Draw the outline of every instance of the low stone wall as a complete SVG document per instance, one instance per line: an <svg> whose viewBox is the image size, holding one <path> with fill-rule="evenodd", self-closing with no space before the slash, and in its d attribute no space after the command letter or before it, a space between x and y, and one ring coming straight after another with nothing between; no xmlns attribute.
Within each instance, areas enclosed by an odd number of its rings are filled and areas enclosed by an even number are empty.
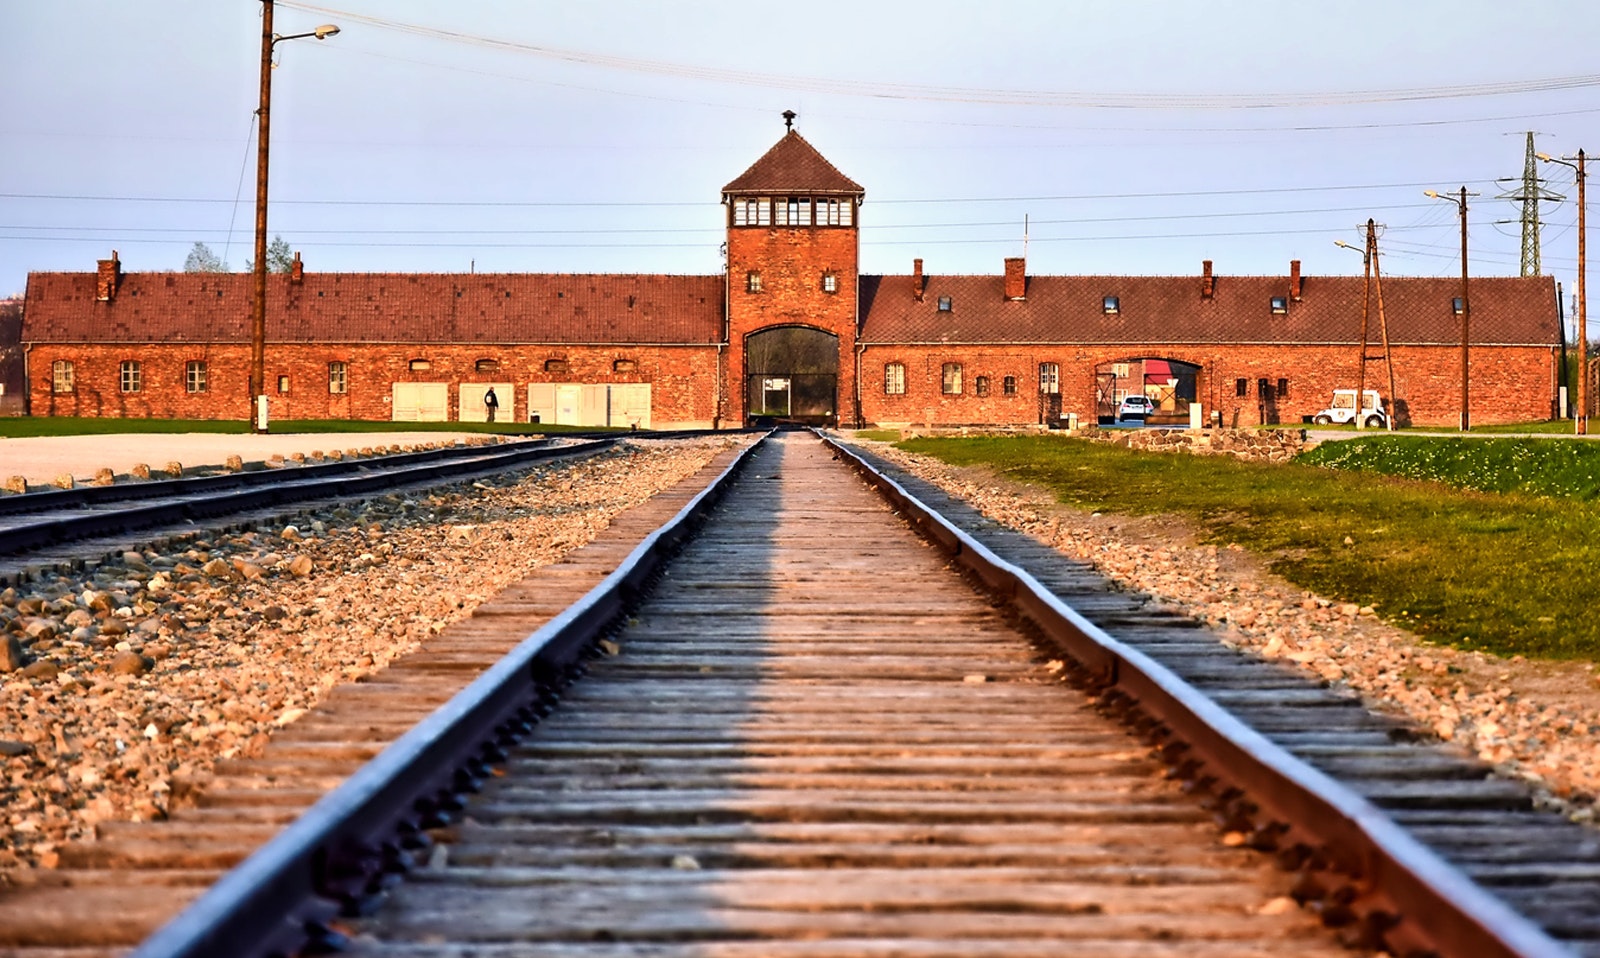
<svg viewBox="0 0 1600 958"><path fill-rule="evenodd" d="M1158 452L1185 452L1198 455L1228 455L1251 461L1287 461L1308 448L1307 433L1302 429L1243 430L1235 429L1129 429L1107 430L1091 427L1076 431L1077 436L1099 442L1116 444L1135 449Z"/></svg>

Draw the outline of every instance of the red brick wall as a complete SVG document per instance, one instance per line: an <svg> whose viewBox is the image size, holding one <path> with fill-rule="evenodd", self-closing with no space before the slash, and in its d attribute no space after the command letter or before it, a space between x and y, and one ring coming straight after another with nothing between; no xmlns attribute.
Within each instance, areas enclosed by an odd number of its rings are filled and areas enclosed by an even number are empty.
<svg viewBox="0 0 1600 958"><path fill-rule="evenodd" d="M980 424L1039 423L1038 364L1051 361L1060 365L1061 410L1092 422L1095 415L1095 369L1102 364L1146 357L1170 359L1200 365L1196 395L1207 413L1221 410L1224 425L1254 426L1264 421L1296 424L1330 404L1333 389L1356 387L1356 359L1349 348L1261 346L1150 346L1131 352L1125 347L1027 346L998 347L869 345L862 354L863 418L870 423ZM1553 416L1558 353L1553 349L1534 347L1476 347L1471 354L1471 419L1481 424L1538 420ZM1460 352L1453 348L1395 348L1396 388L1412 423L1451 427L1459 424ZM906 394L897 397L884 394L884 365L898 361L906 366ZM942 366L949 361L963 364L963 393L942 395ZM1390 400L1386 369L1379 358L1368 362L1366 385ZM1288 395L1263 404L1257 392L1259 379L1288 380ZM975 395L977 376L988 376L992 387L987 398ZM1003 395L1003 378L1016 376L1017 394ZM1246 379L1246 396L1236 395L1237 379Z"/></svg>
<svg viewBox="0 0 1600 958"><path fill-rule="evenodd" d="M744 412L744 337L765 328L789 325L808 326L826 331L839 337L838 419L842 423L853 422L852 398L854 394L853 352L855 347L858 288L858 233L855 227L730 227L728 231L730 388L726 390L726 421L734 425L742 423ZM762 290L755 293L747 291L747 276L752 269L761 273ZM830 272L836 277L837 292L829 293L823 290L823 275Z"/></svg>
<svg viewBox="0 0 1600 958"><path fill-rule="evenodd" d="M266 366L270 419L343 419L390 420L393 382L450 382L452 420L457 417L455 386L463 382L515 382L518 387L514 401L502 397L502 413L526 422L528 382L651 383L654 427L711 426L719 362L715 346L564 347L551 346L268 344ZM94 346L42 344L31 350L28 362L34 416L140 417L244 420L248 417L248 345L181 345ZM51 364L60 358L74 362L76 389L70 394L52 393ZM120 364L124 358L141 361L143 390L126 395L120 391ZM184 368L191 359L208 363L208 390L204 393L187 393ZM347 393L329 394L328 363L347 362ZM496 372L475 372L478 359L496 359L501 364ZM546 360L566 359L567 372L545 372ZM426 359L431 368L414 372L408 367L411 359ZM633 360L633 371L615 371L616 360ZM278 392L278 377L289 376L289 391Z"/></svg>

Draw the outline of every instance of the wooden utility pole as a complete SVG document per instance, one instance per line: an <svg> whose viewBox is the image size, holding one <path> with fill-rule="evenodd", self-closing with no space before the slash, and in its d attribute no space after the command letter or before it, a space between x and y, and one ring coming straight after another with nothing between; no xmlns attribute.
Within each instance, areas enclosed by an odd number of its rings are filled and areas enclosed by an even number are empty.
<svg viewBox="0 0 1600 958"><path fill-rule="evenodd" d="M1370 250L1373 283L1377 301L1377 307L1389 387L1389 407L1385 416L1386 426L1389 431L1395 431L1398 403L1393 365L1382 294L1380 260L1374 223L1369 219L1368 241ZM1358 416L1361 398L1358 394Z"/></svg>
<svg viewBox="0 0 1600 958"><path fill-rule="evenodd" d="M1372 262L1376 244L1374 220L1369 217L1363 254L1364 266L1364 294L1361 317L1358 374L1355 404L1355 429L1364 429L1364 417L1361 415L1364 395L1365 371L1369 333L1369 317L1372 294L1372 281L1373 277Z"/></svg>

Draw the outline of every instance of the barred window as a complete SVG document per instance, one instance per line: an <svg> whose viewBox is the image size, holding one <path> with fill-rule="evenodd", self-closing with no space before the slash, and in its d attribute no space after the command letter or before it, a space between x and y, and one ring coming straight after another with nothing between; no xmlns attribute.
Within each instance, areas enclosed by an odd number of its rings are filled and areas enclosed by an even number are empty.
<svg viewBox="0 0 1600 958"><path fill-rule="evenodd" d="M142 370L139 361L125 360L120 363L119 378L120 388L122 393L135 393L142 390Z"/></svg>
<svg viewBox="0 0 1600 958"><path fill-rule="evenodd" d="M884 391L886 395L905 395L905 368L904 364L896 362L886 364L884 368Z"/></svg>
<svg viewBox="0 0 1600 958"><path fill-rule="evenodd" d="M64 393L72 393L75 388L75 368L72 361L58 360L52 364L52 391L59 394Z"/></svg>
<svg viewBox="0 0 1600 958"><path fill-rule="evenodd" d="M947 363L942 365L942 392L946 395L960 395L963 390L963 366L959 363Z"/></svg>
<svg viewBox="0 0 1600 958"><path fill-rule="evenodd" d="M348 386L348 376L347 363L340 361L336 361L328 363L328 388L330 394L346 394Z"/></svg>
<svg viewBox="0 0 1600 958"><path fill-rule="evenodd" d="M186 390L190 393L204 393L207 389L207 364L203 361L190 361L186 362L185 377Z"/></svg>
<svg viewBox="0 0 1600 958"><path fill-rule="evenodd" d="M1059 365L1055 363L1039 363L1039 393L1053 395L1060 393L1059 376Z"/></svg>

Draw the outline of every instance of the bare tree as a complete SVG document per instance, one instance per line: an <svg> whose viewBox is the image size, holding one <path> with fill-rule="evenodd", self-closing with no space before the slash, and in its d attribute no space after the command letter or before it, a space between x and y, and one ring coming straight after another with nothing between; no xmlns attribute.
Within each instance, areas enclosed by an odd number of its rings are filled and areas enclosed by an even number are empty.
<svg viewBox="0 0 1600 958"><path fill-rule="evenodd" d="M203 242L196 242L185 260L184 272L194 272L215 273L228 272L228 265L219 257Z"/></svg>

